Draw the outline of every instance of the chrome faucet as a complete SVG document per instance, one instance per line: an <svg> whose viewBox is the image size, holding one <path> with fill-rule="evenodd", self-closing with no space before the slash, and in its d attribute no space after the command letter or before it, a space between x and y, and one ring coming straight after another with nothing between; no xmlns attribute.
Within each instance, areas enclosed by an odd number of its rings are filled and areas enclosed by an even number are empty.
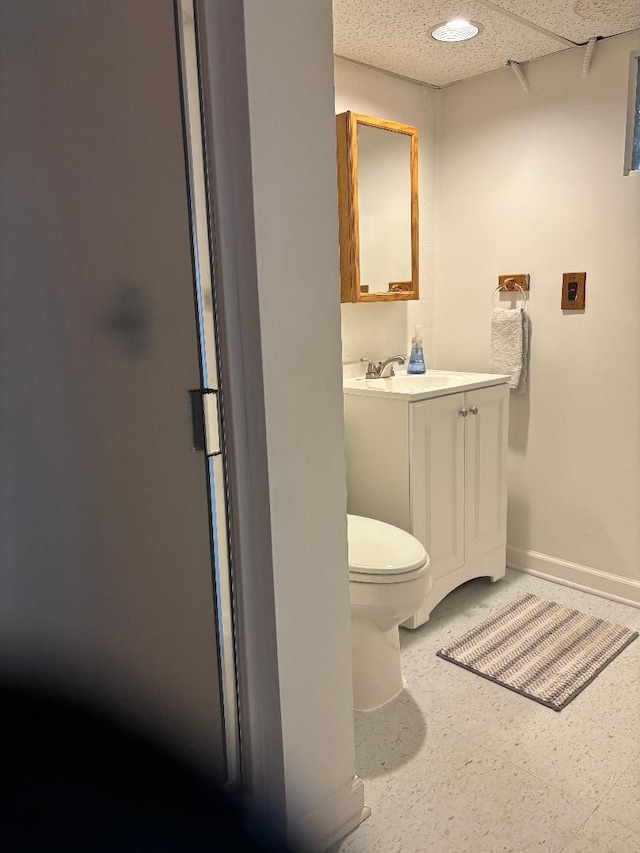
<svg viewBox="0 0 640 853"><path fill-rule="evenodd" d="M378 378L384 378L384 371L390 364L389 377L393 377L395 374L393 364L403 365L405 362L405 358L401 355L395 355L395 356L388 358L383 362L380 363L378 367Z"/></svg>
<svg viewBox="0 0 640 853"><path fill-rule="evenodd" d="M368 357L361 358L360 361L367 362L367 368L365 378L369 379L384 378L384 372L390 364L390 368L388 376L392 378L395 374L393 364L397 364L401 365L405 363L405 358L400 355L396 355L376 364Z"/></svg>

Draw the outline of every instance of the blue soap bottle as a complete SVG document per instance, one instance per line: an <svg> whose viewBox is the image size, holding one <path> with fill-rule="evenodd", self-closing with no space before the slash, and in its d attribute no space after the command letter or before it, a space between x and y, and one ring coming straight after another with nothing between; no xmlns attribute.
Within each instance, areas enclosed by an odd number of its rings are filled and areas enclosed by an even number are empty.
<svg viewBox="0 0 640 853"><path fill-rule="evenodd" d="M414 335L412 339L411 351L407 369L407 373L412 374L424 374L426 369L425 366L423 350L423 345L419 327L415 327L414 331Z"/></svg>

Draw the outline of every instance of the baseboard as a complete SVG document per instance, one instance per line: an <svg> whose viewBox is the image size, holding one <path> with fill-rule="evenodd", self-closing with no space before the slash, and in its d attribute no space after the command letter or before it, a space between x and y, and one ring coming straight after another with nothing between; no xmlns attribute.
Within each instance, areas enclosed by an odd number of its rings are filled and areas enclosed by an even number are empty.
<svg viewBox="0 0 640 853"><path fill-rule="evenodd" d="M322 853L355 828L372 813L370 808L364 805L364 783L357 775L352 780L325 800L311 812L307 814L290 829L290 834L293 844L297 843L300 848L313 853Z"/></svg>
<svg viewBox="0 0 640 853"><path fill-rule="evenodd" d="M612 574L537 552L507 545L507 566L551 581L575 588L635 607L640 607L640 581Z"/></svg>

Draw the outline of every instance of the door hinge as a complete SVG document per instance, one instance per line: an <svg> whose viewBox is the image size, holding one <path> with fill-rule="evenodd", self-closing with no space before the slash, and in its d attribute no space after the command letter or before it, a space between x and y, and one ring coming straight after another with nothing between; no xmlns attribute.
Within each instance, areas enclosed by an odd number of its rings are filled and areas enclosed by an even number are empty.
<svg viewBox="0 0 640 853"><path fill-rule="evenodd" d="M192 445L195 452L204 451L207 456L216 456L222 453L220 440L221 432L220 423L219 394L217 389L200 389L190 391L192 422Z"/></svg>

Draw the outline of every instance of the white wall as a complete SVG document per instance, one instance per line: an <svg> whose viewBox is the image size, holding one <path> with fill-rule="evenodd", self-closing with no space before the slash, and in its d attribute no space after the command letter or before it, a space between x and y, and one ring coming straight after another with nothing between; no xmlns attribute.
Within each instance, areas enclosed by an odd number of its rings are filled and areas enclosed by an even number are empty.
<svg viewBox="0 0 640 853"><path fill-rule="evenodd" d="M438 92L414 83L340 59L335 59L335 114L349 110L417 126L419 135L419 175L420 299L414 302L342 304L342 357L344 363L356 362L363 354L378 359L397 353L408 355L414 324L421 324L427 365L433 359L435 352L434 240L436 216L435 191L435 126Z"/></svg>
<svg viewBox="0 0 640 853"><path fill-rule="evenodd" d="M361 782L353 792L354 755L346 519L346 497L342 401L334 115L331 0L307 0L302 11L298 0L245 0L245 16L258 276L267 432L277 633L288 823L321 839L343 821L358 819L364 802Z"/></svg>
<svg viewBox="0 0 640 853"><path fill-rule="evenodd" d="M492 73L443 90L438 132L439 197L437 367L486 371L488 365L490 297L499 273L531 273L530 313L533 327L529 394L511 401L509 530L510 562L640 602L640 335L640 173L623 178L623 168L630 50L640 48L640 30L598 43L589 77L582 79L583 49L564 51L525 66L532 92L525 94L510 71ZM563 314L560 308L562 272L587 270L586 311Z"/></svg>
<svg viewBox="0 0 640 853"><path fill-rule="evenodd" d="M342 307L343 362L369 352L376 358L407 347L413 322L423 322L427 357L436 366L487 369L489 298L497 272L529 271L532 276L533 357L530 395L512 403L511 541L515 546L634 578L639 564L638 345L636 337L640 179L622 177L628 51L638 42L637 34L599 44L589 79L580 78L582 51L563 53L528 66L533 92L527 97L510 73L492 74L438 93L337 59L335 113L350 109L416 125L421 134L421 302ZM331 0L309 0L302 15L297 0L245 0L258 262L286 778L289 819L292 824L317 823L317 834L331 830L327 817L339 801L355 814L362 801L361 792L349 798L354 766L350 692L349 629L343 445L333 110L331 91ZM588 270L586 314L564 317L559 309L561 271L577 269ZM445 106L439 139L440 189L436 199L434 134L437 100ZM436 300L433 254L437 204L440 221Z"/></svg>

